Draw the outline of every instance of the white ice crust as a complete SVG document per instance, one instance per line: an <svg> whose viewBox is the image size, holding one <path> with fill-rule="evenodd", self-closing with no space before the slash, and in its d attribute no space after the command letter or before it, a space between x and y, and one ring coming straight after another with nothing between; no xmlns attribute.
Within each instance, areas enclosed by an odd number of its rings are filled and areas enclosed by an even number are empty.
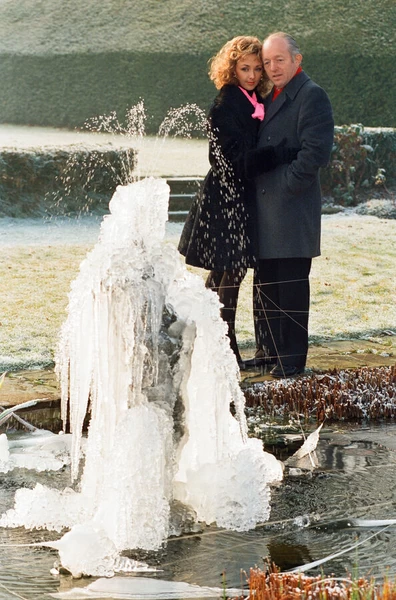
<svg viewBox="0 0 396 600"><path fill-rule="evenodd" d="M106 598L130 600L169 600L213 598L223 598L225 593L227 597L240 597L242 592L239 588L230 588L226 589L220 588L194 585L186 583L152 579L134 576L133 578L126 578L116 577L112 579L99 579L84 588L74 588L70 590L58 593L48 594L53 598L65 600L81 600L87 598Z"/></svg>
<svg viewBox="0 0 396 600"><path fill-rule="evenodd" d="M0 434L0 472L6 473L15 469L26 469L38 471L57 471L70 464L70 449L72 436L69 434L55 434L46 430L38 429L34 431L18 438L9 440L6 434Z"/></svg>

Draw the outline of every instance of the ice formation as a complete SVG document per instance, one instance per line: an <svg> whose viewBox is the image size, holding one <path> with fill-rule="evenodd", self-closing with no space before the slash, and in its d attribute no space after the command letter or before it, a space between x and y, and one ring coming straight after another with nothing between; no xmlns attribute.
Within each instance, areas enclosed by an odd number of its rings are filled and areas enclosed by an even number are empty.
<svg viewBox="0 0 396 600"><path fill-rule="evenodd" d="M241 588L228 588L206 587L179 582L160 580L135 576L132 578L115 577L114 579L99 579L84 588L76 588L62 592L54 593L48 595L54 598L65 600L80 600L86 598L106 598L130 600L162 600L165 598L169 600L191 599L189 600L208 598L223 598L225 593L227 597L241 597Z"/></svg>
<svg viewBox="0 0 396 600"><path fill-rule="evenodd" d="M75 572L104 575L99 557L78 554L82 525L99 539L104 548L98 555L109 557L105 574L113 575L115 556L128 548L159 550L171 531L172 513L176 504L187 506L196 520L240 531L249 529L269 517L270 484L282 479L281 465L272 455L265 453L259 439L248 439L238 367L226 336L226 326L220 317L218 297L205 288L202 279L188 271L173 245L164 241L168 207L169 188L164 180L149 178L118 188L110 202L110 214L104 217L98 242L83 262L69 294L68 317L63 327L56 366L61 380L63 420L69 415L72 434L71 457L73 480L80 478L78 487L61 492L38 486L32 490L18 490L14 508L2 516L0 524L10 526L44 527L59 530L64 526L71 530L60 541L65 563L73 562ZM90 424L85 447L85 461L81 460L82 427L88 409L90 413ZM230 411L231 403L235 410L235 418Z"/></svg>
<svg viewBox="0 0 396 600"><path fill-rule="evenodd" d="M62 432L58 435L46 430L37 429L34 431L15 438L7 438L6 434L0 434L0 472L6 473L16 468L30 469L37 471L57 471L70 464L70 449L72 436Z"/></svg>

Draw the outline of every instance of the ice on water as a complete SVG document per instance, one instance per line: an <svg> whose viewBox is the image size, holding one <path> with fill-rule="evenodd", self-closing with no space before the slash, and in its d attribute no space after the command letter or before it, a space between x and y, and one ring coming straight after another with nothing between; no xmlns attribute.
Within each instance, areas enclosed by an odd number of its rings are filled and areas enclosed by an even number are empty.
<svg viewBox="0 0 396 600"><path fill-rule="evenodd" d="M218 296L206 289L201 278L188 271L173 245L164 241L168 207L169 188L164 180L149 178L118 187L110 203L110 214L104 217L98 242L83 262L69 294L68 316L62 329L57 362L62 392L62 412L64 421L69 414L72 433L71 464L74 489L58 491L41 486L17 491L14 508L1 517L0 525L35 527L60 530L62 526L71 529L58 543L63 562L72 564L71 572L103 575L103 555L106 559L106 575L116 572L116 557L126 548L160 549L172 530L172 513L176 504L187 505L195 520L235 530L246 530L269 518L270 484L283 478L280 463L271 455L264 452L261 441L248 438L237 364L226 337L226 326L220 317ZM83 536L96 540L97 553L80 549ZM88 409L90 414L90 423L82 460L82 428ZM230 411L231 403L235 410L235 418Z"/></svg>
<svg viewBox="0 0 396 600"><path fill-rule="evenodd" d="M57 471L70 464L70 449L72 436L62 432L58 435L46 430L37 429L33 432L8 438L6 434L0 434L0 472L6 473L16 468L23 469L31 469L37 471Z"/></svg>
<svg viewBox="0 0 396 600"><path fill-rule="evenodd" d="M75 588L70 590L49 595L54 598L65 600L80 600L86 598L106 598L130 600L162 600L165 598L169 600L213 598L232 597L240 597L242 592L240 588L226 588L228 589L194 585L182 582L177 582L160 580L135 576L132 578L126 578L116 577L112 579L99 579L84 588Z"/></svg>

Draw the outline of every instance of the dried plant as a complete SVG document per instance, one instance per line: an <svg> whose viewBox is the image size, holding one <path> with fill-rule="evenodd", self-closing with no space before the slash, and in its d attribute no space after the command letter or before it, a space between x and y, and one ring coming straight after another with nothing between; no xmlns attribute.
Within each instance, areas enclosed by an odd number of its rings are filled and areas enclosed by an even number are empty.
<svg viewBox="0 0 396 600"><path fill-rule="evenodd" d="M362 600L396 600L396 582L386 579L382 585L377 585L374 579L359 578L355 579L348 575L342 579L331 576L309 576L299 573L281 573L275 564L269 564L265 571L257 568L251 569L248 578L250 600Z"/></svg>
<svg viewBox="0 0 396 600"><path fill-rule="evenodd" d="M365 367L359 369L341 370L335 370L323 375L316 375L303 377L293 380L275 382L271 381L256 384L245 389L246 405L251 407L260 406L269 416L286 418L295 415L303 416L307 420L314 418L321 423L325 418L329 421L360 419L371 419L394 418L396 414L396 366L371 368Z"/></svg>

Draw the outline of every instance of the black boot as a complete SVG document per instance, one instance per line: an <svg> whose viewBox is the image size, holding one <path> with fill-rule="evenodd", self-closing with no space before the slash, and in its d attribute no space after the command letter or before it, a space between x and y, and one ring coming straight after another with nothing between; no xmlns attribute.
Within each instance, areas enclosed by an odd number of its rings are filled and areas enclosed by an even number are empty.
<svg viewBox="0 0 396 600"><path fill-rule="evenodd" d="M276 358L269 355L268 351L262 348L258 348L253 358L244 361L244 366L246 370L253 369L263 369L264 367L271 368L276 365Z"/></svg>
<svg viewBox="0 0 396 600"><path fill-rule="evenodd" d="M241 357L240 354L236 338L235 329L235 321L230 321L232 322L227 322L228 328L228 332L227 334L229 338L230 342L230 346L235 355L236 358L238 363L239 368L242 370L244 369L244 362Z"/></svg>

